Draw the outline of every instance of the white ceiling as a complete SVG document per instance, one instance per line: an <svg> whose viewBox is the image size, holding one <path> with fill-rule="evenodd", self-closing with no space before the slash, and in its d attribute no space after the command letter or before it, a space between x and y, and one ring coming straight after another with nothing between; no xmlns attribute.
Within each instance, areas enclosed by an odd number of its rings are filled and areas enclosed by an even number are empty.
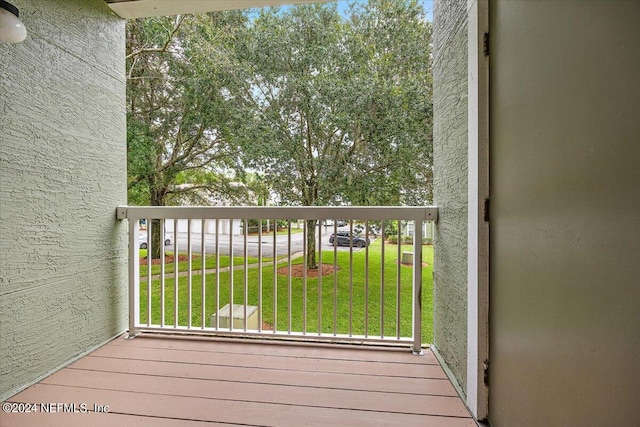
<svg viewBox="0 0 640 427"><path fill-rule="evenodd" d="M116 14L123 18L129 19L156 16L165 16L181 14L237 9L243 9L257 7L292 4L323 2L330 0L105 0Z"/></svg>

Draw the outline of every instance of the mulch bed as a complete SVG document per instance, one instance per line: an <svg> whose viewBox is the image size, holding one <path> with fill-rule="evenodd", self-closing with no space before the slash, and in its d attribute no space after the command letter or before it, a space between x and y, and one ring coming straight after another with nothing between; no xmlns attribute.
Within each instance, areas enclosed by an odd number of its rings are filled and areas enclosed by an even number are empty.
<svg viewBox="0 0 640 427"><path fill-rule="evenodd" d="M265 321L263 321L262 324L262 330L273 330L273 326L269 323Z"/></svg>
<svg viewBox="0 0 640 427"><path fill-rule="evenodd" d="M292 277L303 277L304 269L304 265L301 264L291 265L291 273ZM323 276L330 275L334 273L334 268L333 264L322 264L322 270ZM312 278L317 278L320 270L320 266L316 269L307 269L307 277ZM280 268L277 271L279 275L288 276L289 270L288 266ZM340 267L337 268L340 270Z"/></svg>
<svg viewBox="0 0 640 427"><path fill-rule="evenodd" d="M174 262L174 255L165 255L165 264L169 264ZM188 256L186 255L180 254L178 258L179 262L186 261L188 260ZM160 265L162 261L158 258L156 259L152 259L152 265ZM141 257L140 260L140 265L147 265L147 257ZM192 255L192 261L196 259L196 255Z"/></svg>

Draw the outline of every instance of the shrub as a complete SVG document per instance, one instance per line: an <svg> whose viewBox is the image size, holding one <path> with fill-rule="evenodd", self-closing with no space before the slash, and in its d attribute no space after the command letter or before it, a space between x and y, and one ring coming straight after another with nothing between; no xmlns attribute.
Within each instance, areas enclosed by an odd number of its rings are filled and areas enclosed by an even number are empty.
<svg viewBox="0 0 640 427"><path fill-rule="evenodd" d="M401 244L406 245L413 244L413 237L411 236L401 236ZM398 238L397 234L389 236L386 238L386 242L390 243L391 244L398 244Z"/></svg>

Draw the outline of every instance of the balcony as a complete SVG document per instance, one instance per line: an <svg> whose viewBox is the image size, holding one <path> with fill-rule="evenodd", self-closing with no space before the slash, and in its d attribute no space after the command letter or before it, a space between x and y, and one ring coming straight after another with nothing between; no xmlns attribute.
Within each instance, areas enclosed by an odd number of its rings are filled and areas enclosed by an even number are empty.
<svg viewBox="0 0 640 427"><path fill-rule="evenodd" d="M421 230L424 222L436 220L437 208L394 207L376 208L183 208L119 207L118 218L129 221L129 332L11 398L8 408L23 413L0 413L2 426L47 425L148 425L152 426L245 425L362 425L471 426L476 425L423 338L422 286L424 277L422 237L407 237L407 230ZM166 261L154 265L150 256L154 245L154 228L159 229L160 257ZM317 272L307 269L311 247L317 251ZM235 308L236 316L226 317L224 306ZM242 222L242 234L234 234L234 223ZM309 227L313 227L313 239L307 238Z"/></svg>

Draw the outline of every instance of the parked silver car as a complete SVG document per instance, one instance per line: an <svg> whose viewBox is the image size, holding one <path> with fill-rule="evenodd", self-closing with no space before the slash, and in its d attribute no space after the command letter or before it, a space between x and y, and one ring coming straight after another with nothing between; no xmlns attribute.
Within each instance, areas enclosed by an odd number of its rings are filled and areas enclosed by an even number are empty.
<svg viewBox="0 0 640 427"><path fill-rule="evenodd" d="M140 249L147 249L147 233L145 232L139 232ZM165 236L165 246L167 246L172 244L171 236L167 234Z"/></svg>

